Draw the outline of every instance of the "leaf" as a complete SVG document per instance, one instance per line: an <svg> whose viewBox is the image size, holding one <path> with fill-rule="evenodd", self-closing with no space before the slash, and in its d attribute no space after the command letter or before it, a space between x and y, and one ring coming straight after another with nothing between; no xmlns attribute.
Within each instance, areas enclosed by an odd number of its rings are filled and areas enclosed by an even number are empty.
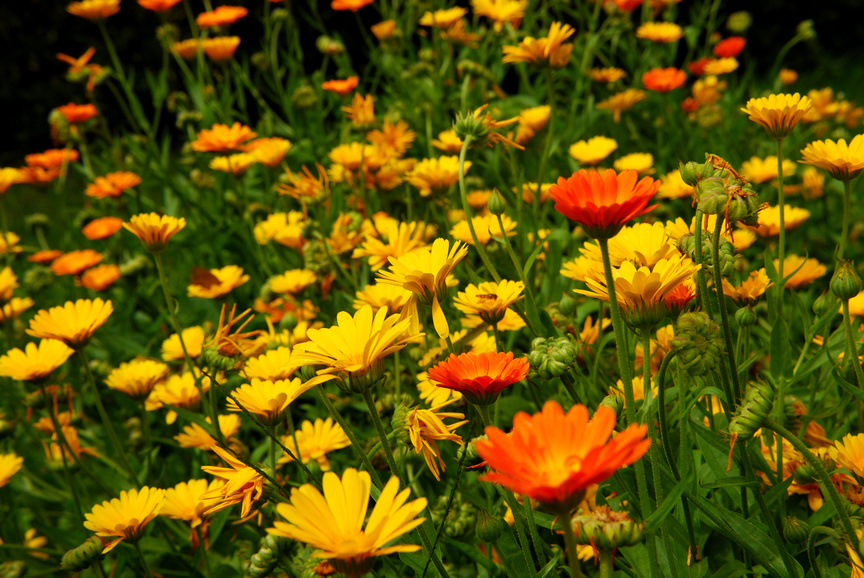
<svg viewBox="0 0 864 578"><path fill-rule="evenodd" d="M523 274L525 279L529 279L529 272L535 261L543 249L543 245L541 242L532 253L526 263L523 270Z"/></svg>
<svg viewBox="0 0 864 578"><path fill-rule="evenodd" d="M863 402L864 402L864 392L858 387L847 381L840 373L840 366L836 365L832 371L832 375L837 383L843 389Z"/></svg>
<svg viewBox="0 0 864 578"><path fill-rule="evenodd" d="M791 375L792 365L792 352L789 337L788 328L784 319L779 316L774 322L771 330L770 343L770 372L776 378L785 377Z"/></svg>
<svg viewBox="0 0 864 578"><path fill-rule="evenodd" d="M761 487L761 483L757 481L752 481L743 476L732 476L710 483L700 484L700 487L704 489L714 489L724 487L752 487L756 488Z"/></svg>
<svg viewBox="0 0 864 578"><path fill-rule="evenodd" d="M686 487L692 484L694 476L692 471L673 487L673 489L669 491L662 502L645 522L645 525L649 528L659 527L665 518L680 502L680 499Z"/></svg>
<svg viewBox="0 0 864 578"><path fill-rule="evenodd" d="M485 568L491 574L495 573L496 566L487 556L483 555L479 548L475 545L452 539L445 536L441 538L445 544L454 548L460 551Z"/></svg>
<svg viewBox="0 0 864 578"><path fill-rule="evenodd" d="M508 527L501 535L496 545L496 547L502 559L506 560L507 565L515 572L514 578L529 577L535 574L526 566L525 555L514 534L512 528Z"/></svg>

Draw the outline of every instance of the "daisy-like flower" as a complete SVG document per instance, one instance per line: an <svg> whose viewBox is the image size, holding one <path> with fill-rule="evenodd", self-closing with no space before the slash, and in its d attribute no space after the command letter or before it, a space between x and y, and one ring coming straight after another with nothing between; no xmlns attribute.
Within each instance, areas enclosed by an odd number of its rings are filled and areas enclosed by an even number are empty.
<svg viewBox="0 0 864 578"><path fill-rule="evenodd" d="M308 168L304 165L301 169L301 173L293 173L290 169L286 168L285 175L287 182L277 186L277 190L280 195L288 195L296 199L306 201L313 201L320 200L327 192L329 188L329 183L327 174L322 165L316 162L318 177L314 176Z"/></svg>
<svg viewBox="0 0 864 578"><path fill-rule="evenodd" d="M488 352L482 353L467 352L458 356L451 354L448 359L429 369L427 373L429 379L439 387L460 392L471 404L485 406L495 402L502 391L525 378L528 374L529 366L526 358L514 358L513 352L503 353Z"/></svg>
<svg viewBox="0 0 864 578"><path fill-rule="evenodd" d="M25 181L25 170L12 167L4 167L0 169L0 194L5 194L10 187L15 184L21 183Z"/></svg>
<svg viewBox="0 0 864 578"><path fill-rule="evenodd" d="M491 471L480 479L498 484L543 503L560 512L569 513L580 501L590 485L602 482L619 469L635 462L646 453L651 441L645 438L648 426L633 424L610 440L616 423L615 410L600 405L590 421L587 408L580 404L574 405L566 414L556 401L547 401L542 411L532 416L522 412L515 414L512 431L508 434L493 426L485 427L488 439L474 441L477 452L489 465Z"/></svg>
<svg viewBox="0 0 864 578"><path fill-rule="evenodd" d="M747 161L742 162L739 171L741 175L751 183L755 184L759 184L778 178L778 164L776 155L769 155L763 159L759 157L753 156ZM785 177L795 173L796 169L796 163L787 159L783 159L783 171Z"/></svg>
<svg viewBox="0 0 864 578"><path fill-rule="evenodd" d="M85 190L85 195L95 198L119 197L125 190L141 184L142 180L137 174L127 171L119 171L117 172L109 173L101 177L97 177L94 182L88 185Z"/></svg>
<svg viewBox="0 0 864 578"><path fill-rule="evenodd" d="M274 293L295 295L316 282L318 277L313 271L306 269L293 269L271 278L269 281L270 288Z"/></svg>
<svg viewBox="0 0 864 578"><path fill-rule="evenodd" d="M422 197L427 197L433 194L442 194L458 182L459 174L459 162L457 156L446 156L433 159L423 159L417 163L413 169L405 175L405 180L418 189ZM473 163L469 161L464 161L464 170L466 174Z"/></svg>
<svg viewBox="0 0 864 578"><path fill-rule="evenodd" d="M417 384L416 385L419 397L425 404L431 407L435 407L453 401L457 401L462 398L462 394L457 391L440 387L434 382L429 379L428 373L424 371L416 375Z"/></svg>
<svg viewBox="0 0 864 578"><path fill-rule="evenodd" d="M653 166L654 162L653 156L649 153L631 153L621 157L613 162L613 168L617 171L621 172L627 170L632 170L643 176L654 172Z"/></svg>
<svg viewBox="0 0 864 578"><path fill-rule="evenodd" d="M661 182L646 176L637 183L638 174L634 171L623 171L620 175L610 168L602 173L586 171L582 169L567 179L561 176L551 190L552 197L556 202L555 209L570 219L582 225L588 235L595 239L614 237L627 222L654 209L658 205L646 206L657 191Z"/></svg>
<svg viewBox="0 0 864 578"><path fill-rule="evenodd" d="M528 0L471 0L473 11L476 16L483 16L488 18L494 22L493 26L496 32L500 32L505 24L509 23L514 29L519 26L524 15L525 11L528 7Z"/></svg>
<svg viewBox="0 0 864 578"><path fill-rule="evenodd" d="M864 434L847 434L842 440L834 442L834 447L829 449L829 456L841 466L847 469L860 477L864 477Z"/></svg>
<svg viewBox="0 0 864 578"><path fill-rule="evenodd" d="M725 295L731 298L740 305L751 305L757 301L773 284L769 279L764 268L751 272L748 278L736 287L724 278L723 281L723 291Z"/></svg>
<svg viewBox="0 0 864 578"><path fill-rule="evenodd" d="M16 474L21 468L23 464L23 457L17 456L14 452L7 454L0 454L0 487L7 485L12 476Z"/></svg>
<svg viewBox="0 0 864 578"><path fill-rule="evenodd" d="M165 489L165 502L158 515L165 517L187 521L193 532L192 536L193 548L198 541L196 528L205 522L205 512L218 503L219 498L203 498L204 495L213 492L224 484L223 480L217 479L209 481L205 479L194 479L182 482L171 488Z"/></svg>
<svg viewBox="0 0 864 578"><path fill-rule="evenodd" d="M229 265L219 269L209 269L210 276L205 280L194 280L187 288L187 292L188 296L210 299L214 299L225 295L234 289L248 282L250 278L249 275L245 275L241 267L234 265Z"/></svg>
<svg viewBox="0 0 864 578"><path fill-rule="evenodd" d="M402 310L401 319L410 319L410 331L413 335L419 332L419 318L417 308L418 303L431 307L434 327L441 338L449 335L449 327L440 303L447 294L447 278L459 262L467 255L468 248L457 241L451 248L449 240L439 238L434 241L432 247L426 247L396 259L390 258L391 270L378 273L380 283L398 285L415 294Z"/></svg>
<svg viewBox="0 0 864 578"><path fill-rule="evenodd" d="M276 521L273 528L268 528L269 533L290 538L308 544L317 550L313 556L328 559L337 571L352 576L360 576L371 571L376 557L399 552L416 552L421 546L405 544L384 547L426 520L415 517L427 506L427 500L422 498L408 502L410 488L399 492L399 480L394 476L388 481L381 493L364 528L371 488L370 474L349 467L340 478L333 472L325 472L323 480L324 495L309 483L298 488L292 488L290 503L281 503L276 506L278 512L287 522Z"/></svg>
<svg viewBox="0 0 864 578"><path fill-rule="evenodd" d="M14 290L19 287L18 279L11 267L8 266L0 270L0 302L5 302L12 299Z"/></svg>
<svg viewBox="0 0 864 578"><path fill-rule="evenodd" d="M133 489L121 492L119 497L94 506L90 513L85 514L84 527L94 532L102 540L104 545L103 554L108 552L118 545L122 540L131 543L137 542L141 538L148 523L158 515L165 501L164 490L144 486L139 490Z"/></svg>
<svg viewBox="0 0 864 578"><path fill-rule="evenodd" d="M99 113L94 104L85 104L81 105L70 103L56 108L56 110L62 114L68 123L73 124L78 124L83 123L99 115Z"/></svg>
<svg viewBox="0 0 864 578"><path fill-rule="evenodd" d="M220 37L208 38L200 42L201 46L208 58L215 62L223 62L232 58L240 43L240 37L236 36L231 36L227 37Z"/></svg>
<svg viewBox="0 0 864 578"><path fill-rule="evenodd" d="M386 40L392 36L396 29L396 24L395 20L390 19L371 26L370 29L375 37L380 41Z"/></svg>
<svg viewBox="0 0 864 578"><path fill-rule="evenodd" d="M644 380L643 376L632 376L632 382L634 401L640 401L645 399L645 393ZM623 400L625 398L623 381L619 379L615 386L609 387L609 394L617 396ZM634 363L637 367L641 367L643 353L637 349L637 355ZM656 398L658 394L658 386L656 382L652 382L651 391L652 398ZM652 367L655 365L653 355L651 361ZM626 409L626 400L623 405Z"/></svg>
<svg viewBox="0 0 864 578"><path fill-rule="evenodd" d="M783 266L784 276L789 276L790 272L795 272L785 283L785 288L790 289L796 289L802 287L823 276L827 271L827 267L814 258L805 258L791 253L784 258ZM773 262L775 270L779 268L779 260L775 259Z"/></svg>
<svg viewBox="0 0 864 578"><path fill-rule="evenodd" d="M15 348L8 351L4 356L0 357L0 376L9 377L15 380L39 383L45 380L54 370L63 365L75 351L62 342L55 339L43 339L38 343L28 343L23 350Z"/></svg>
<svg viewBox="0 0 864 578"><path fill-rule="evenodd" d="M857 135L847 144L843 138L835 142L829 139L810 143L801 151L802 157L801 163L815 166L824 169L833 177L842 181L850 181L858 176L864 167L864 135Z"/></svg>
<svg viewBox="0 0 864 578"><path fill-rule="evenodd" d="M490 242L493 237L502 238L504 232L509 237L516 235L517 223L505 215L501 215L501 223L499 223L497 217L490 213L472 217L472 222L478 242L484 246ZM469 228L467 220L461 220L454 225L450 231L450 236L469 245L474 245L474 239ZM501 224L505 225L502 233Z"/></svg>
<svg viewBox="0 0 864 578"><path fill-rule="evenodd" d="M203 48L202 41L198 38L191 38L182 41L174 42L171 48L172 51L185 60L191 60L197 57L197 55Z"/></svg>
<svg viewBox="0 0 864 578"><path fill-rule="evenodd" d="M72 251L61 256L54 260L51 265L51 269L54 274L59 276L68 275L79 275L85 270L101 262L103 258L102 254L90 249Z"/></svg>
<svg viewBox="0 0 864 578"><path fill-rule="evenodd" d="M669 22L646 22L638 27L636 31L636 37L658 43L669 43L674 42L682 38L684 34L683 30L679 25Z"/></svg>
<svg viewBox="0 0 864 578"><path fill-rule="evenodd" d="M144 214L142 213L131 217L129 222L124 222L122 226L139 238L147 251L153 254L157 254L163 252L171 238L186 226L185 219L154 213Z"/></svg>
<svg viewBox="0 0 864 578"><path fill-rule="evenodd" d="M476 314L488 324L493 325L503 320L506 310L514 303L523 298L524 283L507 280L499 282L484 282L477 285L469 284L463 292L459 292L454 302L458 310L468 314Z"/></svg>
<svg viewBox="0 0 864 578"><path fill-rule="evenodd" d="M287 435L282 437L282 443L291 450L293 456L285 454L278 460L280 464L293 462L295 457L299 457L304 464L308 463L312 460L316 461L321 470L325 472L330 470L330 465L326 453L347 447L352 444L341 426L328 417L326 420L316 419L314 423L308 420L304 421L294 435Z"/></svg>
<svg viewBox="0 0 864 578"><path fill-rule="evenodd" d="M292 353L290 347L282 346L270 350L256 357L247 359L242 370L247 379L259 378L258 379L275 381L288 379L295 372L296 367L292 362Z"/></svg>
<svg viewBox="0 0 864 578"><path fill-rule="evenodd" d="M432 26L442 28L448 28L457 22L468 13L467 9L460 7L455 7L437 11L433 12L427 11L420 17L419 24L422 26Z"/></svg>
<svg viewBox="0 0 864 578"><path fill-rule="evenodd" d="M597 165L609 156L613 152L617 149L618 145L614 139L603 136L596 136L586 140L580 140L570 146L568 150L570 156L583 165Z"/></svg>
<svg viewBox="0 0 864 578"><path fill-rule="evenodd" d="M787 94L773 94L768 97L750 99L742 110L749 115L749 119L763 126L769 137L775 140L783 140L812 107L812 102L807 96L801 97L798 92L793 95Z"/></svg>
<svg viewBox="0 0 864 578"><path fill-rule="evenodd" d="M669 68L653 68L646 72L642 76L642 82L646 89L658 92L668 92L677 88L684 84L686 80L686 73L678 68L671 67Z"/></svg>
<svg viewBox="0 0 864 578"><path fill-rule="evenodd" d="M607 84L610 84L626 77L626 72L620 68L610 67L605 68L596 68L589 70L588 74L591 79L595 82Z"/></svg>
<svg viewBox="0 0 864 578"><path fill-rule="evenodd" d="M432 146L444 152L451 153L459 153L463 145L463 141L456 133L455 129L449 129L439 133L438 138L431 141Z"/></svg>
<svg viewBox="0 0 864 578"><path fill-rule="evenodd" d="M736 58L746 45L746 39L740 36L732 36L717 43L711 51L719 58Z"/></svg>
<svg viewBox="0 0 864 578"><path fill-rule="evenodd" d="M112 302L98 298L93 300L85 299L80 299L74 302L68 301L62 306L57 306L47 310L40 310L30 322L30 327L25 331L31 336L44 339L57 339L74 349L79 349L86 346L96 329L102 326L113 312Z"/></svg>
<svg viewBox="0 0 864 578"><path fill-rule="evenodd" d="M646 92L642 90L633 88L629 88L612 96L601 102L596 104L596 108L602 110L610 110L613 114L613 119L616 124L620 121L622 111L628 110L638 103L645 100L649 97Z"/></svg>
<svg viewBox="0 0 864 578"><path fill-rule="evenodd" d="M226 156L222 156L211 159L209 166L211 169L235 175L242 175L252 166L258 162L258 157L254 154L245 152Z"/></svg>
<svg viewBox="0 0 864 578"><path fill-rule="evenodd" d="M200 496L200 499L218 499L215 505L211 506L203 515L209 515L242 502L241 515L242 519L248 517L252 510L253 503L260 499L263 494L264 478L252 467L248 466L226 450L215 445L210 449L225 461L231 467L211 466L202 466L201 470L225 481L224 485L216 487Z"/></svg>
<svg viewBox="0 0 864 578"><path fill-rule="evenodd" d="M327 81L321 84L321 89L333 92L341 96L345 96L353 91L359 85L359 77L355 76L351 76L345 79L335 79Z"/></svg>
<svg viewBox="0 0 864 578"><path fill-rule="evenodd" d="M188 371L178 375L172 375L163 383L157 383L145 401L145 410L154 411L162 408L166 405L176 406L184 409L193 410L199 407L201 400L200 394L208 391L211 385L209 377L201 378L201 391L196 387L194 374ZM176 421L177 413L170 409L166 415L166 422L169 426Z"/></svg>
<svg viewBox="0 0 864 578"><path fill-rule="evenodd" d="M543 105L520 110L519 119L515 141L518 145L524 145L530 141L534 137L536 133L544 129L548 123L551 113L551 105Z"/></svg>
<svg viewBox="0 0 864 578"><path fill-rule="evenodd" d="M383 239L376 236L367 236L362 245L353 251L352 258L369 257L368 261L372 271L377 271L389 262L389 258L398 258L424 246L426 242L426 224L422 222L416 222L394 224L381 232Z"/></svg>
<svg viewBox="0 0 864 578"><path fill-rule="evenodd" d="M424 335L416 331L405 335L412 322L396 315L388 315L388 310L382 307L373 316L372 307L364 306L353 315L343 311L337 315L337 325L324 329L310 329L307 334L309 341L296 346L294 353L294 362L297 366L308 365L325 365L323 369L318 370L318 377L305 383L314 385L341 376L349 379L352 391L362 392L383 378L383 358L409 344L421 341Z"/></svg>
<svg viewBox="0 0 864 578"><path fill-rule="evenodd" d="M124 363L117 368L113 369L105 379L105 383L109 388L120 391L139 401L146 399L155 386L166 379L169 371L168 366L158 361L144 358L140 358Z"/></svg>
<svg viewBox="0 0 864 578"><path fill-rule="evenodd" d="M110 216L95 219L89 222L86 226L81 229L84 236L91 240L100 240L111 236L122 228L123 221L119 218Z"/></svg>
<svg viewBox="0 0 864 578"><path fill-rule="evenodd" d="M25 162L28 167L37 167L47 169L57 168L79 160L80 156L79 151L72 149L50 149L43 152L25 155Z"/></svg>
<svg viewBox="0 0 864 578"><path fill-rule="evenodd" d="M413 294L409 291L399 286L387 284L378 283L368 285L362 290L357 292L355 296L354 307L356 311L367 305L372 307L374 313L383 307L394 313L400 312L411 298Z"/></svg>
<svg viewBox="0 0 864 578"><path fill-rule="evenodd" d="M640 223L625 227L614 237L608 241L610 260L612 267L619 267L624 261L629 261L638 266L652 269L660 260L671 258L679 253L676 246L677 238L671 235L662 222ZM602 254L598 244L587 241L579 251L583 255L593 260L601 265L591 267L591 270L598 270L602 276Z"/></svg>
<svg viewBox="0 0 864 578"><path fill-rule="evenodd" d="M183 428L182 432L173 437L179 443L180 447L187 448L196 448L202 450L208 451L218 442L203 427L195 423L191 423ZM237 414L217 415L219 427L226 444L233 449L235 445L239 445L237 441L232 438L239 432L241 421L241 417ZM210 417L206 418L207 423L211 423Z"/></svg>
<svg viewBox="0 0 864 578"><path fill-rule="evenodd" d="M394 123L385 118L380 130L378 129L370 131L365 135L369 142L387 148L391 149L400 155L405 153L416 138L416 133L410 129L408 124L404 121L400 120Z"/></svg>
<svg viewBox="0 0 864 578"><path fill-rule="evenodd" d="M288 379L275 381L252 378L251 383L245 384L234 390L228 400L227 409L233 412L240 412L242 407L262 420L265 424L272 425L279 421L287 407L300 395L315 385L311 380L304 383L298 378L289 381Z"/></svg>
<svg viewBox="0 0 864 578"><path fill-rule="evenodd" d="M238 6L218 6L212 11L199 14L196 19L197 25L202 29L231 24L244 17L249 13L246 8Z"/></svg>
<svg viewBox="0 0 864 578"><path fill-rule="evenodd" d="M192 359L198 357L201 353L205 339L205 333L202 327L198 326L194 326L182 330L181 335L173 334L161 344L161 353L163 361L167 362L184 360L185 357L181 343L181 336L187 352Z"/></svg>
<svg viewBox="0 0 864 578"><path fill-rule="evenodd" d="M9 320L17 318L19 315L33 306L35 302L31 298L27 297L23 298L14 297L6 303L0 309L0 322L5 322Z"/></svg>
<svg viewBox="0 0 864 578"><path fill-rule="evenodd" d="M751 227L756 233L762 237L769 237L779 235L780 229L780 210L779 206L776 205L763 208L758 212L758 223L755 227ZM784 222L785 230L790 230L799 226L807 220L810 215L810 211L806 209L784 205Z"/></svg>
<svg viewBox="0 0 864 578"><path fill-rule="evenodd" d="M678 198L691 197L695 197L695 191L693 187L684 182L679 170L673 170L660 177L661 184L658 190L658 198L674 199Z"/></svg>
<svg viewBox="0 0 864 578"><path fill-rule="evenodd" d="M122 275L120 268L116 265L110 264L104 264L89 269L82 274L80 278L80 282L81 286L97 291L103 291L115 283Z"/></svg>
<svg viewBox="0 0 864 578"><path fill-rule="evenodd" d="M302 247L304 240L303 235L305 227L305 219L303 213L299 211L292 211L288 213L272 213L267 219L256 225L253 231L257 242L262 245L266 245L271 240L285 246L298 249Z"/></svg>
<svg viewBox="0 0 864 578"><path fill-rule="evenodd" d="M373 0L331 0L331 9L339 11L351 11L355 12L368 5L372 4Z"/></svg>
<svg viewBox="0 0 864 578"><path fill-rule="evenodd" d="M467 423L462 413L438 411L451 402L447 402L430 409L415 408L408 414L404 428L408 431L409 439L416 453L422 454L427 465L435 477L440 481L440 472L446 469L437 446L437 441L447 440L455 442L460 445L465 445L460 435L453 433L457 428ZM462 420L454 423L445 424L443 420L448 418Z"/></svg>
<svg viewBox="0 0 864 578"><path fill-rule="evenodd" d="M66 9L68 13L93 21L101 20L109 17L119 12L120 8L120 0L84 0L79 2L73 2L68 5Z"/></svg>
<svg viewBox="0 0 864 578"><path fill-rule="evenodd" d="M355 127L367 127L375 124L374 103L374 98L371 94L364 96L355 92L350 106L342 107L342 111L345 112L348 118Z"/></svg>
<svg viewBox="0 0 864 578"><path fill-rule="evenodd" d="M209 129L203 129L197 135L196 140L191 143L193 150L201 152L225 152L235 150L241 150L245 142L254 138L258 135L248 127L236 121L231 127L223 124L215 124Z"/></svg>
<svg viewBox="0 0 864 578"><path fill-rule="evenodd" d="M262 164L270 168L277 168L287 154L293 146L291 142L281 137L271 137L267 138L260 138L250 142L245 147L246 151L252 155L258 163Z"/></svg>
<svg viewBox="0 0 864 578"><path fill-rule="evenodd" d="M563 43L576 32L571 26L557 22L552 22L547 37L541 38L525 37L518 46L504 46L502 63L515 63L524 62L540 67L562 68L569 63L574 44Z"/></svg>
<svg viewBox="0 0 864 578"><path fill-rule="evenodd" d="M59 250L47 250L41 250L26 258L28 261L36 263L50 263L57 258L61 256L63 252Z"/></svg>
<svg viewBox="0 0 864 578"><path fill-rule="evenodd" d="M740 66L736 58L720 58L718 59L710 59L705 64L703 68L703 73L709 75L723 75L732 72Z"/></svg>

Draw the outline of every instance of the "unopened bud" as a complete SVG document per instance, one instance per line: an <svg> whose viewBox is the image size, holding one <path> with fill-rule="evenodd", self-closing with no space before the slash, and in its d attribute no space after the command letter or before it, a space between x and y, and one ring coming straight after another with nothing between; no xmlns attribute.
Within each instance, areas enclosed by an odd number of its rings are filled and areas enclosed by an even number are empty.
<svg viewBox="0 0 864 578"><path fill-rule="evenodd" d="M478 538L483 541L489 543L495 543L506 529L507 525L503 518L495 516L491 516L483 509L479 514L475 527L475 532Z"/></svg>
<svg viewBox="0 0 864 578"><path fill-rule="evenodd" d="M506 211L506 202L500 193L497 188L495 188L487 204L487 207L490 213L497 216L503 215Z"/></svg>
<svg viewBox="0 0 864 578"><path fill-rule="evenodd" d="M852 261L842 261L837 264L829 285L832 293L843 301L847 301L858 295L861 291L862 287L862 281L856 272Z"/></svg>

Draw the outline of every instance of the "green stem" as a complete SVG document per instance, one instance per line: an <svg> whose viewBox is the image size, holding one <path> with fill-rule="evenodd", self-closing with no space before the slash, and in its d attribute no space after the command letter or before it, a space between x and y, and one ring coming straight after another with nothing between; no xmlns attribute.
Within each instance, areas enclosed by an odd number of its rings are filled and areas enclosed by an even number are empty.
<svg viewBox="0 0 864 578"><path fill-rule="evenodd" d="M847 178L844 181L844 206L842 224L841 237L837 254L837 260L839 261L843 259L847 242L851 208L851 180Z"/></svg>
<svg viewBox="0 0 864 578"><path fill-rule="evenodd" d="M669 365L671 361L675 356L677 352L673 350L666 355L663 360L657 374L658 398L658 411L660 430L660 443L672 471L677 479L680 479L680 474L673 456L668 429L668 423L666 415L665 392L665 376ZM683 402L679 397L679 403Z"/></svg>
<svg viewBox="0 0 864 578"><path fill-rule="evenodd" d="M783 159L783 139L777 139L778 187L779 227L778 254L779 263L778 266L778 273L777 294L778 312L782 315L782 310L783 302L782 298L785 285L784 278L785 242L785 201L784 180L782 163Z"/></svg>
<svg viewBox="0 0 864 578"><path fill-rule="evenodd" d="M135 549L144 570L146 578L152 578L152 573L148 564L140 548L139 544L136 540L133 544L134 549Z"/></svg>
<svg viewBox="0 0 864 578"><path fill-rule="evenodd" d="M559 514L559 519L564 527L565 551L566 549L569 564L570 574L571 578L579 578L583 577L581 566L578 556L578 548L575 537L575 532L573 530L569 512L563 515ZM603 563L601 560L601 574L603 571L602 569ZM609 571L611 576L611 563Z"/></svg>
<svg viewBox="0 0 864 578"><path fill-rule="evenodd" d="M704 259L702 249L702 229L703 213L697 209L695 214L694 225L694 236L696 261L697 265L702 265L697 272L697 284L702 305L702 309L713 319L713 313L709 297L705 275Z"/></svg>
<svg viewBox="0 0 864 578"><path fill-rule="evenodd" d="M727 306L722 283L722 273L720 265L719 247L724 219L722 215L718 214L712 241L712 254L714 286L717 296L721 316L726 348L726 356L728 371L731 376L735 397L730 403L738 404L742 396L742 390L740 385L737 365Z"/></svg>
<svg viewBox="0 0 864 578"><path fill-rule="evenodd" d="M613 570L614 550L609 550L604 548L599 550L599 574L600 578L611 578Z"/></svg>
<svg viewBox="0 0 864 578"><path fill-rule="evenodd" d="M478 252L487 270L496 282L500 282L501 278L494 267L489 258L484 246L479 241L473 223L470 210L467 199L467 191L464 176L464 165L466 154L472 140L471 135L466 135L463 144L459 157L459 170L458 181L461 200L466 220L474 245Z"/></svg>
<svg viewBox="0 0 864 578"><path fill-rule="evenodd" d="M530 322L529 327L535 335L540 336L542 327L533 327L539 321L537 313L538 309L536 303L532 286L526 278L520 259L516 255L509 237L505 232L502 215L495 215L499 224L499 228L502 232L503 240L507 251L516 270L520 280L523 284L529 306L526 309L528 314L527 317ZM539 195L539 188L536 194Z"/></svg>
<svg viewBox="0 0 864 578"><path fill-rule="evenodd" d="M843 319L847 351L849 356L849 361L852 365L854 369L859 388L864 389L864 372L858 357L857 348L854 339L849 308L849 300L842 300ZM827 344L827 335L825 341Z"/></svg>

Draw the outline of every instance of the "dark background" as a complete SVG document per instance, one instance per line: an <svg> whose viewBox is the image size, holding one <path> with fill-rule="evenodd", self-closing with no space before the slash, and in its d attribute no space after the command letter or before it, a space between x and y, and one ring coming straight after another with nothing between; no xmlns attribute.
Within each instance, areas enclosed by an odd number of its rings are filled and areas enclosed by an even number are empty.
<svg viewBox="0 0 864 578"><path fill-rule="evenodd" d="M3 0L0 4L0 41L3 49L0 64L0 118L4 137L0 149L0 166L21 166L25 154L52 147L47 119L52 108L73 101L81 104L86 101L82 85L69 83L64 77L67 65L55 59L58 51L78 58L90 45L98 48L94 61L104 65L110 64L97 25L65 13L66 2L52 0ZM725 16L737 10L748 10L753 17L753 25L747 34L748 52L762 72L767 72L780 48L792 37L799 22L808 18L813 20L817 38L809 43L797 45L787 56L785 64L799 71L807 88L830 85L858 104L864 103L864 44L864 3L859 0L831 0L820 3L783 0L724 1L720 13ZM158 15L140 8L134 0L123 0L121 11L108 20L108 27L127 70L157 66L160 61L160 48L154 36L161 21ZM335 13L329 9L329 0L319 0L320 11L327 25L337 32L341 30L352 57L361 59L364 46L356 31L356 22L352 13ZM252 14L233 26L231 32L251 41L260 34L260 23L255 13L264 3L235 0L233 4L249 6ZM314 43L317 33L311 26L303 26L299 32L309 59L309 71L318 65ZM366 25L380 21L375 4L358 12ZM182 31L187 30L180 5L171 10ZM254 40L240 46L241 52L257 49ZM683 0L680 6L685 12L694 0ZM288 0L305 9L307 0ZM193 0L193 10L202 10L197 0Z"/></svg>

